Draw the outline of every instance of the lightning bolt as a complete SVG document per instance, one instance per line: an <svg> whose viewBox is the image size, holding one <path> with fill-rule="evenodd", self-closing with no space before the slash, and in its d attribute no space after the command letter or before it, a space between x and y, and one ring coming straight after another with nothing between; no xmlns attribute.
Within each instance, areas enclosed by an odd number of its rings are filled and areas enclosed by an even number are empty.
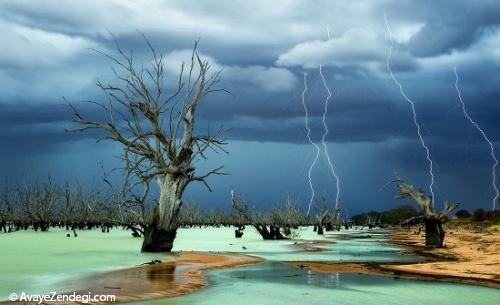
<svg viewBox="0 0 500 305"><path fill-rule="evenodd" d="M303 72L304 89L302 92L302 102L305 114L304 121L305 121L305 125L307 132L307 138L310 144L314 146L316 153L312 163L309 168L308 174L309 186L311 191L311 195L310 200L308 205L307 216L309 216L310 210L315 197L315 190L312 181L312 171L316 164L318 160L320 152L320 149L318 145L312 141L311 136L311 130L309 124L309 115L307 107L305 101L305 95L307 91L307 73Z"/></svg>
<svg viewBox="0 0 500 305"><path fill-rule="evenodd" d="M455 82L455 86L461 106L462 111L467 120L480 132L484 140L489 144L491 156L494 162L492 169L492 185L495 192L495 196L493 199L493 212L496 208L496 201L500 196L499 190L496 184L496 168L499 163L498 159L496 157L494 150L494 146L493 144L484 131L478 124L478 123L473 120L468 113L464 102L462 98L461 92L458 86L459 78L456 67L454 67L454 73L456 78Z"/></svg>
<svg viewBox="0 0 500 305"><path fill-rule="evenodd" d="M427 146L421 133L421 127L417 120L417 117L414 102L406 95L400 82L396 78L393 73L390 67L390 58L392 54L392 50L394 45L392 34L386 14L384 14L384 18L386 27L389 34L390 43L391 43L389 51L386 62L386 67L392 79L396 84L399 88L400 92L406 101L410 104L413 116L413 122L417 130L417 134L421 145L424 149L426 153L426 157L429 164L429 172L431 179L430 186L429 186L432 198L432 206L434 206L434 202L435 196L433 188L434 182L433 163L428 146Z"/></svg>
<svg viewBox="0 0 500 305"><path fill-rule="evenodd" d="M329 155L327 146L325 141L327 136L329 132L326 122L326 117L328 112L328 108L329 102L332 96L331 92L328 86L325 78L322 72L322 65L319 65L319 73L322 79L324 87L328 93L328 95L325 100L323 113L322 117L322 121L324 129L324 132L321 141L323 147L323 151L329 165L330 170L335 178L336 182L336 193L335 210L337 210L339 205L340 189L340 185L339 178L335 170L335 167Z"/></svg>

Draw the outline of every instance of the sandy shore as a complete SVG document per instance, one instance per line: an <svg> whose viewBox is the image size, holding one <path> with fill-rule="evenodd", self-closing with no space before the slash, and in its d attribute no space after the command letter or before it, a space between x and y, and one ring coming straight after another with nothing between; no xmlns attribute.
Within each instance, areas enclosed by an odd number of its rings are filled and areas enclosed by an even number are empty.
<svg viewBox="0 0 500 305"><path fill-rule="evenodd" d="M391 235L390 241L395 244L407 247L408 251L421 255L427 258L426 262L416 264L396 265L382 265L381 267L387 270L417 275L421 275L433 277L438 277L471 283L475 283L500 288L500 236L499 232L491 233L475 232L471 230L462 229L448 230L445 239L445 247L440 249L433 249L425 247L424 234L418 235L414 234L415 230L411 229L399 229L394 231Z"/></svg>
<svg viewBox="0 0 500 305"><path fill-rule="evenodd" d="M76 291L76 295L104 295L111 294L116 296L116 302L126 302L184 295L205 287L207 283L202 273L208 270L232 267L258 263L263 260L252 256L228 253L184 252L173 253L170 260L158 264L138 266L133 268L115 271L82 280L79 286L87 288ZM37 304L37 302L2 302L2 304ZM71 302L44 302L44 304L78 304ZM97 304L102 302L91 302L91 304ZM63 295L69 295L75 292L70 292Z"/></svg>
<svg viewBox="0 0 500 305"><path fill-rule="evenodd" d="M295 267L308 269L319 272L350 272L381 275L394 277L427 280L439 280L481 285L500 289L500 236L498 232L492 234L476 232L462 229L456 230L449 230L445 239L445 248L439 249L432 249L425 247L424 235L414 235L415 229L397 229L392 232L390 242L404 247L406 253L423 256L425 261L417 263L395 263L391 264L361 263L336 263L299 261L291 263Z"/></svg>

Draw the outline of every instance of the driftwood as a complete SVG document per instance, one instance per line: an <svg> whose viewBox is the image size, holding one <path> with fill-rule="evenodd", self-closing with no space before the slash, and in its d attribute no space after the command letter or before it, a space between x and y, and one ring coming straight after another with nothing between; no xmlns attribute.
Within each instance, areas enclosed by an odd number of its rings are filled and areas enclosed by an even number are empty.
<svg viewBox="0 0 500 305"><path fill-rule="evenodd" d="M152 260L152 261L140 264L139 266L148 265L152 265L162 263L162 261L160 260Z"/></svg>

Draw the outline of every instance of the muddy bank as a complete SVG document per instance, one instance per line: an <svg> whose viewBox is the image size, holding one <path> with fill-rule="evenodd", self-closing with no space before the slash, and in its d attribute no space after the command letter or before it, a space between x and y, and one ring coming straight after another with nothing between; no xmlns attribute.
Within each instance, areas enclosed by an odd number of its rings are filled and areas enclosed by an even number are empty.
<svg viewBox="0 0 500 305"><path fill-rule="evenodd" d="M202 273L208 270L239 266L258 263L263 260L259 258L240 254L224 253L180 252L171 255L169 261L151 265L138 266L133 268L115 271L84 279L79 286L88 287L75 292L78 295L106 295L110 294L116 296L116 302L126 302L177 296L193 292L206 286L207 282ZM37 302L2 302L2 304L37 304ZM43 304L75 304L77 303L53 302L48 301ZM93 304L106 302L89 302ZM64 295L74 294L71 292Z"/></svg>
<svg viewBox="0 0 500 305"><path fill-rule="evenodd" d="M500 235L496 233L481 233L462 229L449 231L445 240L445 248L439 249L432 249L425 247L424 235L416 235L414 229L397 229L391 232L389 242L404 247L404 253L425 257L424 261L416 263L336 263L297 261L290 264L298 268L306 268L318 272L349 272L389 276L400 278L427 280L437 280L480 285L495 288L500 288Z"/></svg>

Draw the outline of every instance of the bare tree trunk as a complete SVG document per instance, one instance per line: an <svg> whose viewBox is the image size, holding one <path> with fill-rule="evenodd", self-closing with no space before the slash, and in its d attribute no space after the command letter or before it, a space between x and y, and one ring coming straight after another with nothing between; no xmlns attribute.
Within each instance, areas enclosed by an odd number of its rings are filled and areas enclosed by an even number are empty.
<svg viewBox="0 0 500 305"><path fill-rule="evenodd" d="M287 239L280 231L280 227L278 226L273 225L269 225L269 229L266 225L263 225L255 224L254 227L259 233L264 240L283 240Z"/></svg>
<svg viewBox="0 0 500 305"><path fill-rule="evenodd" d="M151 226L146 229L142 248L141 252L169 252L172 250L177 231L177 229L170 230L166 230L159 228L155 226Z"/></svg>
<svg viewBox="0 0 500 305"><path fill-rule="evenodd" d="M318 225L317 228L317 234L319 235L323 235L324 233L323 227L322 225Z"/></svg>
<svg viewBox="0 0 500 305"><path fill-rule="evenodd" d="M328 210L327 208L323 208L323 211L317 216L316 217L318 221L317 230L317 234L319 235L323 235L324 233L324 227L328 227L329 223L328 218Z"/></svg>
<svg viewBox="0 0 500 305"><path fill-rule="evenodd" d="M45 222L42 222L40 226L42 232L47 232L49 229L49 223Z"/></svg>
<svg viewBox="0 0 500 305"><path fill-rule="evenodd" d="M432 218L428 218L424 220L425 224L425 234L426 246L430 247L441 248L443 247L444 240L445 236L445 232L440 219Z"/></svg>
<svg viewBox="0 0 500 305"><path fill-rule="evenodd" d="M141 252L169 252L172 250L178 227L178 218L182 202L181 200L182 194L188 182L185 178L179 176L168 175L158 178L160 190L160 196L158 202L158 204L153 213L153 220L145 230L144 235L144 239Z"/></svg>

